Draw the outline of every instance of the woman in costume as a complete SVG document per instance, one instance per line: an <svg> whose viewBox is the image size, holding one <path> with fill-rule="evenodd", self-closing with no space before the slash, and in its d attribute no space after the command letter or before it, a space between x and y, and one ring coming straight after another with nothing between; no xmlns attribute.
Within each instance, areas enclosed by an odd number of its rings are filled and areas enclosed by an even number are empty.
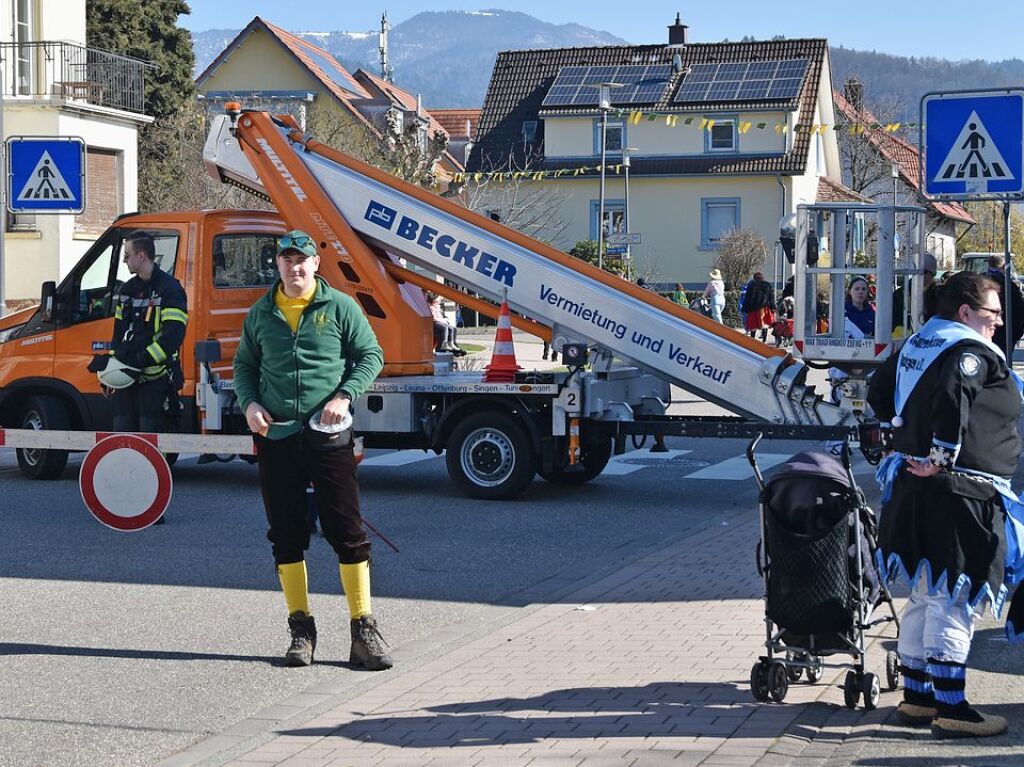
<svg viewBox="0 0 1024 767"><path fill-rule="evenodd" d="M976 620L986 606L998 615L1020 564L1020 528L1013 517L1024 518L1008 483L1016 470L1021 447L1017 426L1021 411L1021 391L1000 350L990 340L1002 321L998 290L992 279L963 271L942 285L934 285L925 296L926 324L870 380L869 401L883 427L885 445L893 451L878 470L884 488L878 553L882 571L891 579L902 575L912 590L900 629L899 650L904 678L904 697L897 712L907 724L929 725L937 737L976 737L996 735L1006 731L1005 718L982 713L970 706L965 695L966 664Z"/></svg>

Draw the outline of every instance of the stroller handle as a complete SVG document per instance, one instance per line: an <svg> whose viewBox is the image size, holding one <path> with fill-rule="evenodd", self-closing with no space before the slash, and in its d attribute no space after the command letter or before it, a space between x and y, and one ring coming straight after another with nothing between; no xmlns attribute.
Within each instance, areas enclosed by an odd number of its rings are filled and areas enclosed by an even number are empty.
<svg viewBox="0 0 1024 767"><path fill-rule="evenodd" d="M765 486L762 474L757 464L755 454L756 449L763 436L763 432L758 432L748 445L746 451L746 456L752 468L756 482L761 491L765 491Z"/></svg>

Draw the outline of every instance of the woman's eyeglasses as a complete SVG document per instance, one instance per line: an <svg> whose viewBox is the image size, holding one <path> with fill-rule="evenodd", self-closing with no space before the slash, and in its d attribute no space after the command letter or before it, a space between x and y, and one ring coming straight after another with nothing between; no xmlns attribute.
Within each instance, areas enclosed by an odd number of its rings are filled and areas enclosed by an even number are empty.
<svg viewBox="0 0 1024 767"><path fill-rule="evenodd" d="M976 311L989 313L993 318L1001 318L1003 313L1001 309L995 309L987 307L982 306L977 308Z"/></svg>

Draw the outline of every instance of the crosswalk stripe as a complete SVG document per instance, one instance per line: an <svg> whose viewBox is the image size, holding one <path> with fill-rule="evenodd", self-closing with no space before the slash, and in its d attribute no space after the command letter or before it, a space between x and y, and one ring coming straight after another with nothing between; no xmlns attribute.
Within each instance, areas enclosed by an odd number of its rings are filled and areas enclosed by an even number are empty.
<svg viewBox="0 0 1024 767"><path fill-rule="evenodd" d="M364 457L360 464L361 467L371 466L376 467L399 467L422 461L435 459L441 457L435 453L415 450L402 450L380 455Z"/></svg>
<svg viewBox="0 0 1024 767"><path fill-rule="evenodd" d="M648 467L650 464L638 463L628 463L637 459L661 461L669 461L675 458L693 452L689 450L671 450L665 453L652 453L644 449L632 451L612 458L601 475L616 476L624 476Z"/></svg>
<svg viewBox="0 0 1024 767"><path fill-rule="evenodd" d="M739 455L701 469L684 477L688 479L718 480L733 481L745 480L753 477L753 471L745 455ZM763 453L756 456L758 465L762 472L789 459L792 454L781 454Z"/></svg>

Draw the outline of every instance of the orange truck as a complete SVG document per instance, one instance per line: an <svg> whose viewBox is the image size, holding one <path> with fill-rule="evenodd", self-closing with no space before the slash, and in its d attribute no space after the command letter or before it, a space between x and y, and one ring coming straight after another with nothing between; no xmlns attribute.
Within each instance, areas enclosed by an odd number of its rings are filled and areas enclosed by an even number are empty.
<svg viewBox="0 0 1024 767"><path fill-rule="evenodd" d="M180 356L185 377L181 431L198 435L248 434L231 389L232 360L247 309L276 281L275 239L289 229L303 229L317 239L323 277L361 304L385 352L384 374L355 405L356 429L367 447L445 451L449 474L459 490L475 498L498 499L517 497L536 475L563 484L580 484L598 475L628 434L679 434L735 436L797 425L830 433L850 427L851 414L822 400L805 382L806 368L793 358L488 219L336 151L304 135L291 117L233 109L215 120L203 155L211 175L273 201L277 213L240 210L190 211L121 216L60 283L44 283L39 306L0 319L0 428L53 431L103 431L111 425L111 410L87 364L98 345L111 340L114 296L127 275L121 246L127 234L142 229L155 239L159 266L179 279L189 296L189 325ZM521 371L511 383L488 383L476 372L435 372L431 318L423 288L494 317L503 298L513 308L513 323L567 351L567 371ZM673 383L738 413L738 418L687 423L666 415ZM18 463L26 476L42 479L60 475L68 458L66 449L18 448ZM444 283L406 267L408 261L444 278Z"/></svg>

